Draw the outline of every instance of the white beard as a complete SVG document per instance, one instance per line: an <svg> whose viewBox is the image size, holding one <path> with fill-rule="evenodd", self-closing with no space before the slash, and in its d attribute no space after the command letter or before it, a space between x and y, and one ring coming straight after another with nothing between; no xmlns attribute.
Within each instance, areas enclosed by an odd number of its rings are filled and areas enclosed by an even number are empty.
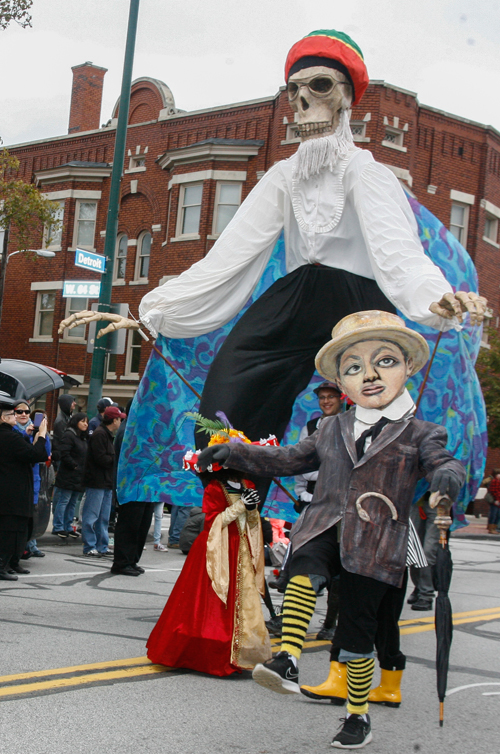
<svg viewBox="0 0 500 754"><path fill-rule="evenodd" d="M301 143L297 151L297 161L294 172L294 178L306 180L315 175L325 168L333 171L339 161L350 153L355 147L350 126L349 110L342 110L340 114L340 122L335 132L327 136L309 139Z"/></svg>

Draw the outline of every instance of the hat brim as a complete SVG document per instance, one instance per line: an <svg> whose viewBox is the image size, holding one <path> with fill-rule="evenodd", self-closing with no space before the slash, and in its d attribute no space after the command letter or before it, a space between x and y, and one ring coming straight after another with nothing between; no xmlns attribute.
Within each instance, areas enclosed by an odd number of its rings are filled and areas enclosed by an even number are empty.
<svg viewBox="0 0 500 754"><path fill-rule="evenodd" d="M360 328L344 335L333 339L324 345L317 354L315 361L316 369L326 380L338 380L337 362L338 356L348 348L356 343L368 340L389 340L400 346L412 360L411 376L419 372L429 359L429 347L425 339L418 333L403 327L379 325L373 328Z"/></svg>

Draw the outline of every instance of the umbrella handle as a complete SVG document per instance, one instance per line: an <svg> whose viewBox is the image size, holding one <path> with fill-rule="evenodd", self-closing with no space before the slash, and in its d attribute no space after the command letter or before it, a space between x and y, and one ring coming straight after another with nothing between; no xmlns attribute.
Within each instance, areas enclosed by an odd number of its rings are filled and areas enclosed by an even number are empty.
<svg viewBox="0 0 500 754"><path fill-rule="evenodd" d="M444 549L447 543L447 533L451 525L452 521L451 517L449 515L450 505L444 505L440 502L437 507L437 513L434 524L439 528L440 532L440 538L439 542Z"/></svg>

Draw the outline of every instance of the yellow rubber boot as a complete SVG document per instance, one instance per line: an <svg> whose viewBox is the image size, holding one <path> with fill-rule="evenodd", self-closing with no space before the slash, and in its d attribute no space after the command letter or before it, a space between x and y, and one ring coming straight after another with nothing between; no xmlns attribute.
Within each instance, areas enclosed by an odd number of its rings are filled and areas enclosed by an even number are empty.
<svg viewBox="0 0 500 754"><path fill-rule="evenodd" d="M315 687L309 686L300 686L301 693L310 698L320 700L327 700L334 704L339 706L344 704L347 699L347 673L346 664L333 661L330 664L330 669L328 677L325 682Z"/></svg>
<svg viewBox="0 0 500 754"><path fill-rule="evenodd" d="M381 678L380 685L369 692L368 703L382 704L389 707L399 707L401 703L401 692L400 688L403 671L392 671L381 669Z"/></svg>

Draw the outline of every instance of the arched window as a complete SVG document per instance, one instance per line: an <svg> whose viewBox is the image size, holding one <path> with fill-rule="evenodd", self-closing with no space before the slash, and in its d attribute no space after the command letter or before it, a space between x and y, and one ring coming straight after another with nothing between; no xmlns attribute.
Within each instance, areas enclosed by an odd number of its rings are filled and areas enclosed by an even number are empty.
<svg viewBox="0 0 500 754"><path fill-rule="evenodd" d="M127 234L120 234L117 239L117 243L115 253L113 280L116 282L121 280L125 281L127 256L128 240Z"/></svg>
<svg viewBox="0 0 500 754"><path fill-rule="evenodd" d="M135 275L135 280L140 281L147 281L148 279L149 268L151 249L152 239L151 233L147 232L142 232L139 237L137 247Z"/></svg>

